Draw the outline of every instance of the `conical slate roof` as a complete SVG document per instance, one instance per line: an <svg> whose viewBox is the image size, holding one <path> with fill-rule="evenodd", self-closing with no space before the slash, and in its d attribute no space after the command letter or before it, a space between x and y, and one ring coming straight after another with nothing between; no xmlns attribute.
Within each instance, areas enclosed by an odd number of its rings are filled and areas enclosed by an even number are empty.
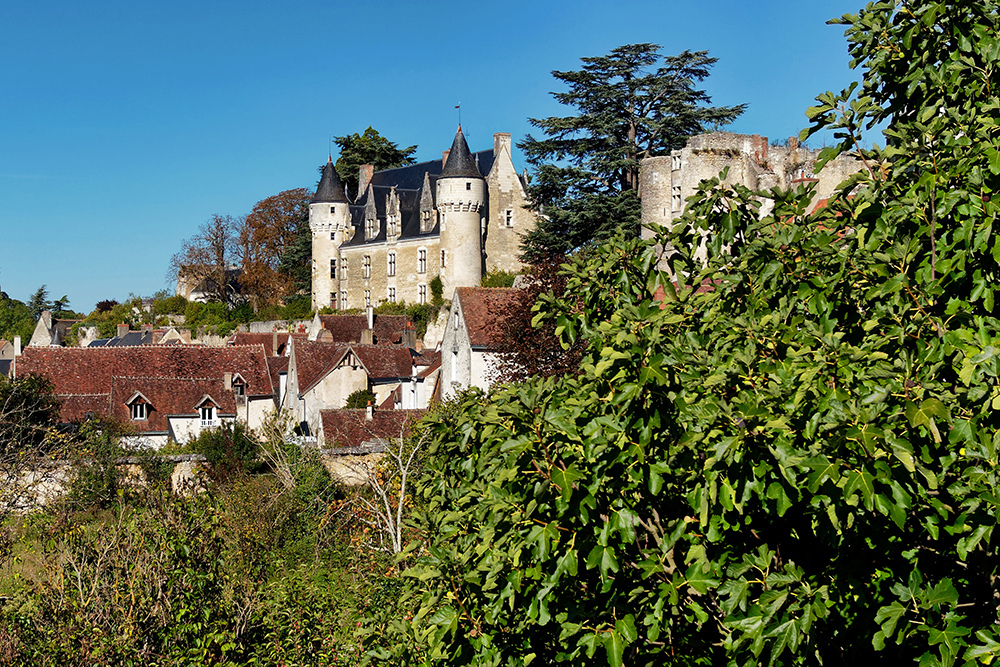
<svg viewBox="0 0 1000 667"><path fill-rule="evenodd" d="M334 167L331 156L323 169L321 179L316 192L310 203L349 203L344 191L344 188Z"/></svg>
<svg viewBox="0 0 1000 667"><path fill-rule="evenodd" d="M459 126L445 165L440 177L445 178L457 177L468 178L483 178L469 149L460 125Z"/></svg>

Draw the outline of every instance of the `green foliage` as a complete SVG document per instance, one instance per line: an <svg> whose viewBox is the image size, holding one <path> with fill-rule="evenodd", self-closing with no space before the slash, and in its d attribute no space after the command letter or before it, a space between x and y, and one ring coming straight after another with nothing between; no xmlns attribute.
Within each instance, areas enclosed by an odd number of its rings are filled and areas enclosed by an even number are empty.
<svg viewBox="0 0 1000 667"><path fill-rule="evenodd" d="M182 295L174 295L161 299L156 299L153 303L153 313L157 315L162 315L173 314L178 315L186 313L187 301Z"/></svg>
<svg viewBox="0 0 1000 667"><path fill-rule="evenodd" d="M89 419L81 425L70 452L73 470L64 501L76 508L105 509L119 502L119 495L127 490L126 476L121 461L131 453L122 446L122 439L130 434L124 424L98 419Z"/></svg>
<svg viewBox="0 0 1000 667"><path fill-rule="evenodd" d="M51 381L43 376L27 374L16 378L0 377L0 456L6 457L21 452L41 452L48 446L52 428L57 424L60 410L60 402L54 395Z"/></svg>
<svg viewBox="0 0 1000 667"><path fill-rule="evenodd" d="M202 430L199 435L189 441L188 446L195 452L204 455L209 465L210 473L214 479L225 480L250 470L258 460L258 442L251 431L241 422L223 422L219 427Z"/></svg>
<svg viewBox="0 0 1000 667"><path fill-rule="evenodd" d="M552 73L555 78L568 85L568 92L552 93L558 102L575 108L575 116L529 119L546 137L538 140L529 135L519 145L535 171L528 191L533 204L544 212L523 242L525 258L533 259L554 253L563 254L589 244L606 242L621 231L631 238L639 235L640 209L637 195L640 160L683 147L687 137L704 131L704 127L729 123L740 115L746 106L711 107L709 95L695 87L706 78L717 59L708 56L706 51L685 51L675 56L662 56L659 45L646 43L620 46L605 56L582 58L582 70Z"/></svg>
<svg viewBox="0 0 1000 667"><path fill-rule="evenodd" d="M365 409L369 404L375 407L376 396L368 389L359 389L348 396L345 402L344 408L349 409Z"/></svg>
<svg viewBox="0 0 1000 667"><path fill-rule="evenodd" d="M538 320L552 319L564 345L585 342L581 373L464 397L455 414L433 417L419 528L429 536L428 553L407 574L406 606L414 620L391 625L388 644L375 655L409 664L595 664L628 665L990 664L1000 651L996 604L1000 419L1000 319L995 314L997 251L995 190L1000 186L1000 140L996 131L997 3L878 2L846 18L854 63L867 69L860 96L824 94L810 113L814 128L837 126L842 149L858 145L860 128L887 119L891 147L862 153L869 170L850 178L826 208L811 214L811 190L753 192L712 179L689 201L684 222L649 242L620 241L571 260L565 299L550 297L536 307ZM676 287L658 270L654 242L677 251L665 259L683 283ZM693 253L705 233L709 265L703 268ZM761 198L773 200L773 213L758 220Z"/></svg>
<svg viewBox="0 0 1000 667"><path fill-rule="evenodd" d="M510 272L498 269L495 269L485 274L481 280L481 286L488 288L507 288L512 287L518 272Z"/></svg>
<svg viewBox="0 0 1000 667"><path fill-rule="evenodd" d="M0 292L0 337L12 342L15 336L21 336L23 346L29 342L38 318L32 316L31 309L20 301L8 298L5 293Z"/></svg>
<svg viewBox="0 0 1000 667"><path fill-rule="evenodd" d="M444 288L443 286L443 282L440 276L438 275L431 280L429 284L432 296L430 304L436 308L440 308L444 304L443 293Z"/></svg>
<svg viewBox="0 0 1000 667"><path fill-rule="evenodd" d="M373 165L376 171L416 163L412 155L416 150L416 145L401 149L394 143L381 136L376 130L369 126L362 135L356 133L334 138L334 142L340 147L340 155L335 164L336 171L349 192L352 199L357 199L359 195L358 171L360 166L367 164Z"/></svg>

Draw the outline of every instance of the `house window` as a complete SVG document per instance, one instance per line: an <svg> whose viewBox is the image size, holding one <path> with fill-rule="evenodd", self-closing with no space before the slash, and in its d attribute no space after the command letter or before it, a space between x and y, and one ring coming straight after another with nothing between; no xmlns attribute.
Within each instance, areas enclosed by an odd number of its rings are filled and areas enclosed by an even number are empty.
<svg viewBox="0 0 1000 667"><path fill-rule="evenodd" d="M388 287L388 293L387 297L389 302L396 302L396 287Z"/></svg>
<svg viewBox="0 0 1000 667"><path fill-rule="evenodd" d="M348 271L348 262L346 257L340 263L340 275L341 279L346 279Z"/></svg>
<svg viewBox="0 0 1000 667"><path fill-rule="evenodd" d="M418 252L418 262L417 273L422 274L426 273L427 267L427 249L420 249Z"/></svg>
<svg viewBox="0 0 1000 667"><path fill-rule="evenodd" d="M371 294L370 290L365 290L364 294L365 296L365 306L366 308L371 306Z"/></svg>
<svg viewBox="0 0 1000 667"><path fill-rule="evenodd" d="M246 385L242 381L238 379L234 379L232 385L232 391L235 396L244 396L246 392Z"/></svg>
<svg viewBox="0 0 1000 667"><path fill-rule="evenodd" d="M445 250L441 250L441 266L442 268L446 267L446 252Z"/></svg>
<svg viewBox="0 0 1000 667"><path fill-rule="evenodd" d="M366 254L363 258L363 277L368 280L371 276L371 256Z"/></svg>
<svg viewBox="0 0 1000 667"><path fill-rule="evenodd" d="M337 259L330 259L330 279L336 279L337 275Z"/></svg>
<svg viewBox="0 0 1000 667"><path fill-rule="evenodd" d="M388 252L387 269L387 275L391 277L396 275L396 252Z"/></svg>
<svg viewBox="0 0 1000 667"><path fill-rule="evenodd" d="M427 303L427 286L424 284L420 284L418 287L418 303L423 304Z"/></svg>
<svg viewBox="0 0 1000 667"><path fill-rule="evenodd" d="M140 399L130 405L130 416L133 421L147 420L148 416L148 404Z"/></svg>
<svg viewBox="0 0 1000 667"><path fill-rule="evenodd" d="M206 405L200 408L201 424L202 427L210 427L215 425L216 413L216 406Z"/></svg>
<svg viewBox="0 0 1000 667"><path fill-rule="evenodd" d="M506 209L504 215L504 225L508 228L513 227L513 209Z"/></svg>

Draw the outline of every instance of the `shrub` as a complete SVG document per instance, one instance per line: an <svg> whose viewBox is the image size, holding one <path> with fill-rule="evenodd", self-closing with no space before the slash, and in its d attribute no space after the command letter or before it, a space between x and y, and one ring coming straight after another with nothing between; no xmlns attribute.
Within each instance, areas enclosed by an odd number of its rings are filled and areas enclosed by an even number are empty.
<svg viewBox="0 0 1000 667"><path fill-rule="evenodd" d="M253 435L242 422L230 423L226 422L217 428L204 430L189 442L190 448L197 453L203 454L209 464L210 476L217 481L224 481L248 471L257 462L259 445Z"/></svg>

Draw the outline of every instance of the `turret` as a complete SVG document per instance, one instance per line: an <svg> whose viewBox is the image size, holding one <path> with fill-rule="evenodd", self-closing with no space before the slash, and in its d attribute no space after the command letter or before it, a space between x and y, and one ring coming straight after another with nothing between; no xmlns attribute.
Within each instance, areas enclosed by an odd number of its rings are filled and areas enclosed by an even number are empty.
<svg viewBox="0 0 1000 667"><path fill-rule="evenodd" d="M313 308L317 310L326 306L337 307L339 246L347 239L349 220L349 203L340 180L330 156L323 169L321 179L316 192L310 203L309 222L312 235L312 284Z"/></svg>
<svg viewBox="0 0 1000 667"><path fill-rule="evenodd" d="M481 217L486 198L486 184L469 149L460 125L441 173L437 180L437 203L440 225L440 245L442 252L442 263L441 276L444 286L444 298L450 298L456 286L478 287L482 277L482 228Z"/></svg>

